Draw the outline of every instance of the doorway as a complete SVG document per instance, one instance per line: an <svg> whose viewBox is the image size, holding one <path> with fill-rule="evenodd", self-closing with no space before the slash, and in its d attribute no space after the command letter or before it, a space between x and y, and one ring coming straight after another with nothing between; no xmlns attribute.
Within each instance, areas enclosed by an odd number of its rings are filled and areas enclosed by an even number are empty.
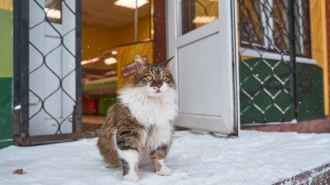
<svg viewBox="0 0 330 185"><path fill-rule="evenodd" d="M150 63L154 63L154 51L153 42L154 38L153 7L153 1L138 1L137 8L134 0L130 5L128 1L114 0L104 0L94 1L82 0L82 14L81 33L82 49L81 53L82 59L81 63L82 67L82 132L86 135L95 135L103 123L108 108L112 105L117 102L116 94L117 90L123 85L134 72L135 67L133 62L135 54L139 53L144 59Z"/></svg>
<svg viewBox="0 0 330 185"><path fill-rule="evenodd" d="M116 91L128 78L133 72L134 65L133 58L138 51L149 63L162 62L166 60L156 60L159 54L163 55L162 59L166 59L166 57L175 56L176 64L173 70L179 90L179 115L175 124L179 126L228 134L238 135L239 121L237 115L238 110L237 87L237 58L236 33L232 34L232 30L236 30L235 26L236 22L235 14L236 2L216 1L175 1L161 2L147 1L137 9L137 26L134 26L135 8L123 7L117 4L117 0L92 2L85 0L82 4L82 60L83 103L82 130L86 133L96 133L101 126L107 109L116 102ZM203 18L199 21L209 18L207 23L197 21L197 18ZM156 9L165 8L162 10L157 10L154 18L154 7ZM207 86L212 86L215 90L207 90ZM160 26L163 30L154 35L155 30L159 31ZM198 75L191 73L193 71L199 71ZM196 83L193 87L190 79ZM205 87L204 93L199 87ZM112 60L108 66L106 62ZM214 81L209 80L210 75ZM209 63L203 63L204 59ZM167 17L164 12L168 12ZM163 38L163 42L158 42ZM154 47L158 43L158 47Z"/></svg>

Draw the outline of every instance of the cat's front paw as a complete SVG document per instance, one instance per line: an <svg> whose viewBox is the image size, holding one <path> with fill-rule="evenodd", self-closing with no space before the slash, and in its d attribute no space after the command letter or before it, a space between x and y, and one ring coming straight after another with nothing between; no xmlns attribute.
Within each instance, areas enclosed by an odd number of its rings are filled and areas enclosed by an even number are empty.
<svg viewBox="0 0 330 185"><path fill-rule="evenodd" d="M164 176L168 176L172 174L172 169L165 166L166 167L162 167L159 171L156 172L157 175Z"/></svg>
<svg viewBox="0 0 330 185"><path fill-rule="evenodd" d="M123 178L124 181L137 182L139 181L139 177L135 174L126 174L128 175L124 175Z"/></svg>

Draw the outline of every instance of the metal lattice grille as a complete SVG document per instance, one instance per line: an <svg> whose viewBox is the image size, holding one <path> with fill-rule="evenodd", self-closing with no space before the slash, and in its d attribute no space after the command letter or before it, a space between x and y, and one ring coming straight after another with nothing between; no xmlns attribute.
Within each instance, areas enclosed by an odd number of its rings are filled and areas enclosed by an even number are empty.
<svg viewBox="0 0 330 185"><path fill-rule="evenodd" d="M239 19L240 49L239 53L240 59L240 81L241 121L243 125L247 125L255 123L280 122L296 119L295 84L295 57L310 57L309 14L307 0L291 0L287 1L281 0L262 0L258 1L250 0L239 0Z"/></svg>
<svg viewBox="0 0 330 185"><path fill-rule="evenodd" d="M14 0L13 7L14 63L13 83L14 100L13 98L14 110L13 112L15 145L26 145L72 139L81 138L81 59L80 54L81 50L80 39L81 6L79 0Z"/></svg>
<svg viewBox="0 0 330 185"><path fill-rule="evenodd" d="M263 0L259 1L247 0L239 0L239 17L241 46L252 48L258 50L273 52L279 54L288 55L291 47L289 40L290 35L289 30L289 22L288 18L289 16L288 1L280 0ZM294 14L295 22L294 20L295 28L294 33L295 37L296 55L299 56L310 57L309 14L308 0L294 0Z"/></svg>
<svg viewBox="0 0 330 185"><path fill-rule="evenodd" d="M75 24L65 24L66 20L60 21L54 21L54 19L66 16L65 20L71 17L75 21L75 11L72 10L72 6L66 0L46 0L44 5L40 1L35 0L30 3L30 11L35 11L36 14L43 15L42 17L36 16L30 17L29 38L29 46L30 53L29 64L30 68L29 75L30 82L29 83L30 100L29 119L29 135L42 135L55 134L72 133L72 118L76 101L74 85L75 83L75 73L76 69L75 64ZM63 23L61 24L53 24L55 23ZM56 7L62 7L60 9ZM46 8L48 6L51 8Z"/></svg>

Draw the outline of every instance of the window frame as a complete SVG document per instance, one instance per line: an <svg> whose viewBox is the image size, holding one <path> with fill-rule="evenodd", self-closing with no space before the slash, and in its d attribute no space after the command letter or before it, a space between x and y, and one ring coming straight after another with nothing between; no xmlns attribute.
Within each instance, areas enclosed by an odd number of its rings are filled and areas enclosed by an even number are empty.
<svg viewBox="0 0 330 185"><path fill-rule="evenodd" d="M273 0L260 0L254 3L258 3L260 14L259 16L260 22L262 44L258 43L251 42L240 39L240 55L249 56L255 56L254 52L259 53L260 58L260 52L269 56L273 56L274 54L281 55L276 52L281 50L274 44L268 44L270 43L274 43L275 38L274 33L275 22L272 14L273 8ZM295 0L295 9L298 13L297 12L298 18L295 14L295 20L298 20L294 23L299 26L295 26L295 33L302 33L300 34L295 34L296 54L298 59L296 62L303 63L316 64L315 60L311 59L311 51L309 54L305 55L304 37L304 33L303 25L304 21L303 20L303 16L298 16L303 14L302 0ZM285 23L285 27L288 28L288 23L289 22ZM250 51L257 49L261 52L254 51ZM308 37L311 38L309 30ZM269 59L274 59L274 57L270 57ZM308 15L307 19L309 19L309 10ZM310 31L310 23L308 24L309 28ZM283 56L289 56L289 51L288 54ZM285 16L288 16L284 11ZM312 41L309 38L309 43ZM242 33L240 33L240 34L242 38ZM300 8L297 10L298 6ZM284 10L280 12L283 13ZM258 13L257 11L254 12Z"/></svg>

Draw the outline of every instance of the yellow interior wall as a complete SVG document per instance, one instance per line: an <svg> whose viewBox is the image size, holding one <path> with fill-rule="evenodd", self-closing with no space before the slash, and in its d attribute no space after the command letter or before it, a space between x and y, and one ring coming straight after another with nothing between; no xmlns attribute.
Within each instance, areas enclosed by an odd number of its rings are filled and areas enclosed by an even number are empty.
<svg viewBox="0 0 330 185"><path fill-rule="evenodd" d="M117 28L117 33L119 46L120 45L134 43L134 22L132 22ZM150 25L151 27L150 21L150 17L145 17L138 20L138 36L137 41L143 41L150 40Z"/></svg>
<svg viewBox="0 0 330 185"><path fill-rule="evenodd" d="M320 66L323 70L323 79L324 99L325 115L329 116L329 108L328 85L328 69L327 52L327 48L326 25L326 15L325 0L310 0L310 21L311 31L311 46L312 58L316 60L318 66Z"/></svg>
<svg viewBox="0 0 330 185"><path fill-rule="evenodd" d="M12 10L12 2L13 4L12 0L0 0L0 9Z"/></svg>
<svg viewBox="0 0 330 185"><path fill-rule="evenodd" d="M116 29L105 26L93 24L87 24L83 23L82 25L81 38L82 60L85 60L93 58L101 55L106 51L113 49L117 46L118 42L116 36Z"/></svg>
<svg viewBox="0 0 330 185"><path fill-rule="evenodd" d="M82 38L81 36L82 42L82 60L86 60L102 55L106 51L116 48L119 45L130 44L134 42L134 22L122 26L117 28L113 28L106 26L99 25L93 24L89 24L83 23L82 26ZM138 20L138 41L150 40L150 17L146 17Z"/></svg>
<svg viewBox="0 0 330 185"><path fill-rule="evenodd" d="M134 62L134 58L137 52L138 53L139 53L141 57L146 57L148 62L149 63L153 63L153 42L143 42L145 43L140 43L129 45L118 47L118 51L117 58L118 62L117 73L118 80L117 81L117 89L121 88L123 84L125 84L130 77L131 75L124 77L122 73L122 68Z"/></svg>

